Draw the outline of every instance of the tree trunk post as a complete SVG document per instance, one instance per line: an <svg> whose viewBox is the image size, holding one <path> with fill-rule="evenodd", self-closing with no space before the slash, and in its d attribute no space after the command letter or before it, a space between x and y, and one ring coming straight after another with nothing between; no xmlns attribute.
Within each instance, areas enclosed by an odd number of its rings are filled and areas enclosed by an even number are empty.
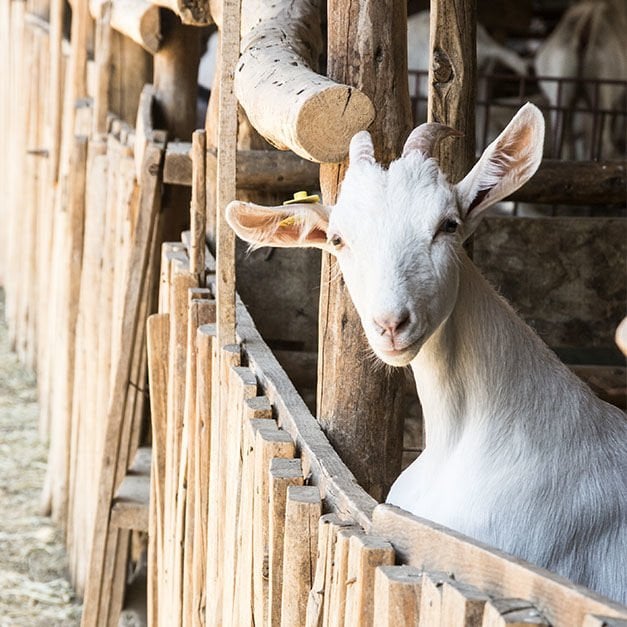
<svg viewBox="0 0 627 627"><path fill-rule="evenodd" d="M457 182L466 174L475 161L475 99L477 79L476 64L476 0L432 0L430 12L430 55L428 103L428 121L445 124L463 132L464 136L454 141L443 142L435 153L441 168L452 182Z"/></svg>
<svg viewBox="0 0 627 627"><path fill-rule="evenodd" d="M400 395L403 373L375 366L366 356L369 350L359 319L342 279L333 280L338 273L333 257L324 253L322 266L318 379L318 418L329 439L362 486L375 498L382 500L400 471L402 448L403 416L399 415ZM328 0L328 76L334 80L354 86L370 98L375 108L375 119L370 128L377 158L385 164L396 158L411 127L411 114L407 81L406 32L407 13L405 0L363 0L347 3L342 0ZM340 164L321 165L321 186L325 203L333 204L347 165L346 161Z"/></svg>

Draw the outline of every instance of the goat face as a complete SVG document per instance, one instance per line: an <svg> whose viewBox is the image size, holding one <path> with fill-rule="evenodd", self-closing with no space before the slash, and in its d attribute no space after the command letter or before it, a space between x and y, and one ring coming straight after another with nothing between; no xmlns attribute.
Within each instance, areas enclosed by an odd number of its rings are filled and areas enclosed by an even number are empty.
<svg viewBox="0 0 627 627"><path fill-rule="evenodd" d="M356 136L351 143L350 163L336 205L330 213L327 235L371 347L382 360L391 365L400 366L408 364L417 353L425 340L449 314L455 302L458 276L456 259L462 240L460 214L454 189L445 179L434 160L417 151L407 154L384 169L374 161L370 135L363 133Z"/></svg>
<svg viewBox="0 0 627 627"><path fill-rule="evenodd" d="M458 185L450 185L430 155L433 145L445 136L459 134L440 124L423 124L409 135L401 157L386 170L376 163L370 135L363 130L354 137L350 146L350 164L335 206L299 204L270 208L234 200L227 208L227 220L239 236L254 246L318 247L335 255L371 346L377 355L390 365L404 366L413 359L424 343L454 309L459 279L457 260L463 240L474 231L484 210L522 185L536 170L541 158L544 126L542 115L536 107L526 104L494 142L489 146L471 172Z"/></svg>

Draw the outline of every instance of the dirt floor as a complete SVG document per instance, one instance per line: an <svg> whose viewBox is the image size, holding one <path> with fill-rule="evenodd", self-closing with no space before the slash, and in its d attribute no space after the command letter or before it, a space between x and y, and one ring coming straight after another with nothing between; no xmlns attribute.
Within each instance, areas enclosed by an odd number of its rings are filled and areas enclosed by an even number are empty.
<svg viewBox="0 0 627 627"><path fill-rule="evenodd" d="M42 627L79 625L81 608L67 579L66 560L61 533L49 518L38 515L39 500L46 469L46 447L38 438L38 410L34 377L20 366L15 355L10 350L4 318L4 294L0 289L0 627L17 626Z"/></svg>

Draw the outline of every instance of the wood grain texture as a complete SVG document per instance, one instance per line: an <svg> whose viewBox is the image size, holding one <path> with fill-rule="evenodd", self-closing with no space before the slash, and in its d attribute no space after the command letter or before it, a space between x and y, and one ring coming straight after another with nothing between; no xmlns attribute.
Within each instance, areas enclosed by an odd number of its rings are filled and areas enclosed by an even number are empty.
<svg viewBox="0 0 627 627"><path fill-rule="evenodd" d="M350 538L347 577L346 613L345 622L350 625L374 626L374 595L375 571L378 566L394 564L395 556L394 550L391 544L382 538L364 534L355 534Z"/></svg>
<svg viewBox="0 0 627 627"><path fill-rule="evenodd" d="M627 205L627 164L621 161L611 162L579 162L544 159L533 177L517 191L510 196L506 200L536 203L578 205L598 205L601 212L609 205Z"/></svg>
<svg viewBox="0 0 627 627"><path fill-rule="evenodd" d="M318 488L311 486L288 486L286 499L283 576L281 613L281 626L305 625L308 595L313 581L317 548L317 538L318 520L321 514L321 503Z"/></svg>
<svg viewBox="0 0 627 627"><path fill-rule="evenodd" d="M82 621L82 626L98 625L98 608L101 602L100 577L107 553L107 542L111 501L114 494L120 443L121 422L125 414L126 395L131 365L131 356L130 352L138 323L137 312L142 291L141 287L148 264L152 234L159 209L158 176L163 150L157 145L151 145L145 154L141 185L140 209L136 226L137 232L130 255L128 280L125 286L124 300L122 310L120 344L125 349L115 367L113 379L113 391L108 407L105 439L103 445L104 454L100 463L100 474L93 540L91 544L90 571L85 592L85 603Z"/></svg>
<svg viewBox="0 0 627 627"><path fill-rule="evenodd" d="M369 98L353 86L338 83L316 73L322 46L320 22L322 5L321 0L282 1L271 3L254 0L242 0L243 28L242 54L237 67L235 86L237 96L253 126L272 144L282 150L289 149L307 159L321 163L337 162L345 158L352 135L368 127L374 117L374 108Z"/></svg>
<svg viewBox="0 0 627 627"><path fill-rule="evenodd" d="M220 41L220 55L221 63L218 116L216 188L216 297L218 310L217 319L218 340L221 345L235 341L235 235L226 222L225 213L226 205L236 197L236 158L238 121L237 116L237 102L234 91L234 71L239 56L240 36L240 0L224 0L222 7L222 25Z"/></svg>
<svg viewBox="0 0 627 627"><path fill-rule="evenodd" d="M250 366L255 373L265 393L273 404L279 425L290 434L299 450L303 461L303 472L311 477L311 482L320 487L321 494L325 495L325 503L344 518L352 519L365 528L369 528L371 515L377 503L360 486L323 433L319 424L309 410L269 348L261 337L244 305L239 301L237 315L238 323L237 332Z"/></svg>
<svg viewBox="0 0 627 627"><path fill-rule="evenodd" d="M374 624L383 627L394 627L398 625L407 625L414 624L419 614L421 602L422 578L422 572L418 569L405 565L382 565L377 568L375 572L374 595Z"/></svg>
<svg viewBox="0 0 627 627"><path fill-rule="evenodd" d="M474 161L476 74L476 2L467 0L434 0L430 6L430 39L429 43L431 60L429 69L428 110L428 121L442 123L462 132L464 137L443 142L434 153L442 170L446 173L452 182L457 182L467 173Z"/></svg>
<svg viewBox="0 0 627 627"><path fill-rule="evenodd" d="M402 422L397 412L401 373L376 372L363 356L368 349L359 319L343 281L334 279L338 272L335 262L328 254L323 254L320 308L320 342L318 373L318 419L331 443L354 474L360 485L377 499L382 500L400 470L402 442ZM364 1L347 3L340 0L332 0L328 5L329 22L328 45L328 73L331 78L358 88L372 100L375 108L375 119L369 129L373 138L377 158L386 164L396 157L411 125L407 80L406 46L403 39L393 34L406 31L406 3L399 0L388 0L375 3ZM321 186L325 203L334 204L346 166L345 162L339 165L322 165L321 170Z"/></svg>
<svg viewBox="0 0 627 627"><path fill-rule="evenodd" d="M268 595L269 599L268 620L271 625L279 625L281 620L281 602L282 596L285 524L285 514L287 491L290 486L302 486L304 481L300 459L278 458L273 458L270 463L269 476L269 545L268 574L269 584Z"/></svg>

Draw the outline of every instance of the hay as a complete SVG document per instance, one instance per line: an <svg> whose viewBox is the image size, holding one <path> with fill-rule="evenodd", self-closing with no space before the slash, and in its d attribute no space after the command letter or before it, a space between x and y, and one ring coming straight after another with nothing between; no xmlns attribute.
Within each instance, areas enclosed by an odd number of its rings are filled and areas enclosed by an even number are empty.
<svg viewBox="0 0 627 627"><path fill-rule="evenodd" d="M43 627L79 625L81 608L67 579L66 560L61 535L49 518L38 515L39 500L46 468L46 447L38 438L38 411L34 376L20 366L14 354L10 353L4 316L4 294L0 289L0 627L16 626Z"/></svg>

